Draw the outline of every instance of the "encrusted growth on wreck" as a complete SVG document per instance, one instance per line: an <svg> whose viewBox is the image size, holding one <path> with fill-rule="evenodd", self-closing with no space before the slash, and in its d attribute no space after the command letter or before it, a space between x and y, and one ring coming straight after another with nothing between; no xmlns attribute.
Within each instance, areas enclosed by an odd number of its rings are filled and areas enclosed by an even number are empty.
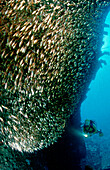
<svg viewBox="0 0 110 170"><path fill-rule="evenodd" d="M69 117L74 111L74 109L81 99L85 85L88 80L88 75L90 74L91 66L97 60L97 56L99 52L99 39L101 34L100 29L100 24L106 7L110 6L110 2L97 0L93 2L86 0L71 1L49 0L45 1L41 0L40 1L34 0L12 0L8 1L2 1L0 6L1 10L0 30L0 77L1 81L0 88L0 113L1 131L4 143L8 143L13 148L23 151L31 152L48 146L56 141L61 135L64 130L66 122Z"/></svg>

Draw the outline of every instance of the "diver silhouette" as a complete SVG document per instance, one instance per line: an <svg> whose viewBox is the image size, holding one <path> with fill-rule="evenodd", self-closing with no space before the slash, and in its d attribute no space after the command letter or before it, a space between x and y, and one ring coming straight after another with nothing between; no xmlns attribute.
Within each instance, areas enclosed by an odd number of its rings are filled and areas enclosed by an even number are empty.
<svg viewBox="0 0 110 170"><path fill-rule="evenodd" d="M98 136L103 136L103 134L101 130L97 130L96 124L95 121L86 119L83 125L83 131L85 135L84 136L86 137L91 136L98 133L100 135Z"/></svg>

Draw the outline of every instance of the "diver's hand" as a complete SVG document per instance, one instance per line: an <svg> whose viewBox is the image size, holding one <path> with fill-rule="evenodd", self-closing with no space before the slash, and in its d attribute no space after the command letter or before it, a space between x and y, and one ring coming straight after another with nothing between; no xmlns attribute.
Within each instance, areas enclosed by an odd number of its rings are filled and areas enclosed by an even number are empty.
<svg viewBox="0 0 110 170"><path fill-rule="evenodd" d="M93 134L88 134L88 137L91 137L92 135Z"/></svg>
<svg viewBox="0 0 110 170"><path fill-rule="evenodd" d="M91 134L87 133L83 135L87 138L93 135Z"/></svg>

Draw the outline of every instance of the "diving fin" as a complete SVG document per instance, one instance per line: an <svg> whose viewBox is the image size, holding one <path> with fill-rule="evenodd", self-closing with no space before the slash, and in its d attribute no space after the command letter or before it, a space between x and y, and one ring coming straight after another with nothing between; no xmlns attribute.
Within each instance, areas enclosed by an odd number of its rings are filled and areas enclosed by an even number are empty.
<svg viewBox="0 0 110 170"><path fill-rule="evenodd" d="M100 129L98 132L100 137L102 137L104 135L102 131Z"/></svg>

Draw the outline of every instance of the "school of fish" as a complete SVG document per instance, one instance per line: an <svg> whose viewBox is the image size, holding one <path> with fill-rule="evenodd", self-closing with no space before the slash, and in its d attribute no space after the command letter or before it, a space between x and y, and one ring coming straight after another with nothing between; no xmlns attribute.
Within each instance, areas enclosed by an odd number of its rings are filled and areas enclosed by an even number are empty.
<svg viewBox="0 0 110 170"><path fill-rule="evenodd" d="M105 9L110 6L110 2L97 0L93 1L83 0L73 0L75 1L67 0L68 1L60 0L1 0L0 7L1 14L0 25L0 133L3 137L3 142L20 151L32 152L35 150L41 149L50 145L57 141L57 140L62 134L65 128L66 122L77 106L80 101L90 74L93 67L98 59L99 49L100 45L99 41L101 36L100 27Z"/></svg>

